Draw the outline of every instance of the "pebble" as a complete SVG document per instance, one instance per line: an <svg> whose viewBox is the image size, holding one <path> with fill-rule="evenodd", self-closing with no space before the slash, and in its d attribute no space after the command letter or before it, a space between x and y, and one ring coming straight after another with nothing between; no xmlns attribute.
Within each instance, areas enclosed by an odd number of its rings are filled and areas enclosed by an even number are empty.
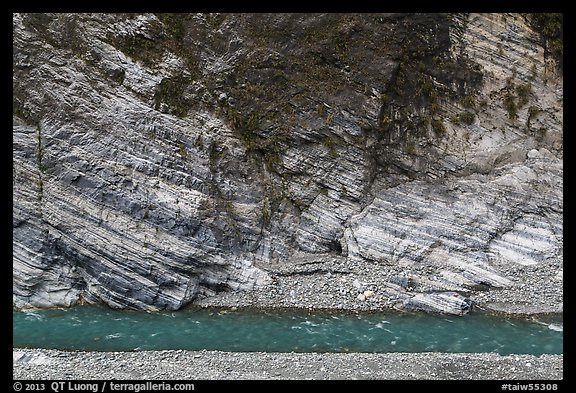
<svg viewBox="0 0 576 393"><path fill-rule="evenodd" d="M53 380L70 379L189 379L204 380L227 379L428 379L432 376L437 379L559 380L563 378L563 355L512 355L504 356L491 353L291 353L233 352L207 351L153 351L130 352L79 352L38 349L13 349L31 356L46 356L50 361L43 364L34 364L24 361L14 361L13 366L13 379ZM179 361L161 362L166 354L177 352L180 356ZM200 362L192 360L200 358L200 354L208 360ZM373 364L378 364L378 368L374 369ZM162 363L162 370L157 368Z"/></svg>
<svg viewBox="0 0 576 393"><path fill-rule="evenodd" d="M367 262L355 261L353 270L347 258L326 258L318 256L318 260L308 265L283 265L282 274L275 277L273 284L259 290L222 292L214 296L194 300L195 305L229 309L233 306L240 307L275 308L284 307L308 309L334 309L347 311L366 310L382 311L397 307L402 307L402 301L416 294L437 289L437 285L420 283L411 290L391 287L390 278L406 273L404 266L392 271ZM468 293L477 309L515 314L532 314L556 312L562 312L563 296L561 281L553 280L560 266L555 271L548 266L528 268L524 266L501 266L503 275L511 278L517 273L516 283L508 288ZM301 274L307 267L320 271L321 273ZM326 272L332 272L330 282L326 283ZM432 267L425 265L417 267L426 270Z"/></svg>

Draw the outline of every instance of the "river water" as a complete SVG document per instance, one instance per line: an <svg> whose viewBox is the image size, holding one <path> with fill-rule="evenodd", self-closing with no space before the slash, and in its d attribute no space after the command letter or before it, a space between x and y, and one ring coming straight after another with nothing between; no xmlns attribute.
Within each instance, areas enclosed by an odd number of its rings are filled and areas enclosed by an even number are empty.
<svg viewBox="0 0 576 393"><path fill-rule="evenodd" d="M471 313L462 317L434 315L422 313L309 313L302 311L221 311L213 309L200 309L154 313L118 310L92 306L80 306L67 309L13 311L13 347L27 347L72 350L107 351L162 350L166 349L286 352L492 352L502 354L563 354L563 322L561 316L517 317L503 317L480 313Z"/></svg>

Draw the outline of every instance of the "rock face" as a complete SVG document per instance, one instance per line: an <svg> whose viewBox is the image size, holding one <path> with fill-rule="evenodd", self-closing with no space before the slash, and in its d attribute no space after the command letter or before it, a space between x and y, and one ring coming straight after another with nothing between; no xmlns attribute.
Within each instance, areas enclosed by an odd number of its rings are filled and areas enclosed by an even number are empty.
<svg viewBox="0 0 576 393"><path fill-rule="evenodd" d="M375 308L389 307L461 314L475 305L497 309L507 302L542 305L539 310L562 311L563 197L563 87L562 70L529 15L511 14L272 14L13 14L13 303L15 307L68 306L83 302L145 310L174 309L231 291L271 291L301 274L326 278L337 291L355 302L359 294ZM338 289L344 275L349 283L369 275L377 284ZM305 269L321 265L327 258L337 262L337 269Z"/></svg>

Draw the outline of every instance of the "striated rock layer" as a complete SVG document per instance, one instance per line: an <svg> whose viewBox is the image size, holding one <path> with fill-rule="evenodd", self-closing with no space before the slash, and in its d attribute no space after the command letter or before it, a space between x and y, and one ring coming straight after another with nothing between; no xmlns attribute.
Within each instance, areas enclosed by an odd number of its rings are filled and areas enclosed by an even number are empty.
<svg viewBox="0 0 576 393"><path fill-rule="evenodd" d="M391 308L462 314L474 307L523 312L562 311L563 249L563 88L562 69L546 49L549 44L527 15L509 14L13 14L13 303L15 307L70 306L81 302L104 303L112 307L150 310L173 309L234 293L250 293L257 306L265 293L280 306ZM313 278L322 283L315 296L302 300L297 284Z"/></svg>

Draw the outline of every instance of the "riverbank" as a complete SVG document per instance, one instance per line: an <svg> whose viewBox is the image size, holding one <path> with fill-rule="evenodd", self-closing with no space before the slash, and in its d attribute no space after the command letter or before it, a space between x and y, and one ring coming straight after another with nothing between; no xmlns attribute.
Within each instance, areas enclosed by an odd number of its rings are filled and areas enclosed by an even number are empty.
<svg viewBox="0 0 576 393"><path fill-rule="evenodd" d="M433 293L443 294L434 283L434 266L425 260L421 262L416 276L429 276L428 283L414 283L408 278L404 282L399 278L409 277L400 266L388 266L384 269L378 264L361 261L352 261L340 256L324 254L311 257L293 256L289 263L266 267L266 271L274 279L268 285L248 290L209 292L199 296L192 302L191 306L226 308L277 308L318 309L355 312L362 311L406 310L411 309L445 313L459 311L449 305L450 296L446 298L434 298L429 295ZM504 288L493 288L478 286L464 290L453 287L453 291L469 299L471 310L478 310L501 314L531 315L544 314L561 314L563 310L563 296L562 275L558 275L554 266L562 262L554 260L547 265L528 266L504 264L498 267L510 283ZM422 302L414 300L422 295L427 299ZM398 286L390 283L398 280Z"/></svg>
<svg viewBox="0 0 576 393"><path fill-rule="evenodd" d="M13 378L18 379L169 379L233 380L296 379L428 380L432 379L447 380L563 380L563 355L513 355L503 356L492 353L285 353L198 351L94 352L73 352L38 349L14 349ZM384 280L381 270L364 266L350 274L335 273L337 266L331 266L334 262L325 260L321 265L294 265L289 272L277 274L273 283L261 289L249 291L224 291L196 300L191 307L212 307L229 311L245 308L270 309L298 309L357 312L362 311L381 311L394 308L393 302L382 289ZM561 286L546 285L546 280L532 279L508 289L486 291L473 295L473 312L483 310L492 313L534 315L561 312L563 308ZM358 297L366 291L372 291L371 297ZM305 273L313 267L318 270L310 274ZM529 288L533 291L530 297L525 293ZM518 276L517 282L526 277Z"/></svg>
<svg viewBox="0 0 576 393"><path fill-rule="evenodd" d="M189 351L180 350L133 352L72 352L38 349L21 349L13 348L13 379L47 379L56 380L79 379L105 379L129 380L152 379L230 380L401 380L563 380L563 355L513 355L503 356L492 353L377 353L288 353Z"/></svg>

